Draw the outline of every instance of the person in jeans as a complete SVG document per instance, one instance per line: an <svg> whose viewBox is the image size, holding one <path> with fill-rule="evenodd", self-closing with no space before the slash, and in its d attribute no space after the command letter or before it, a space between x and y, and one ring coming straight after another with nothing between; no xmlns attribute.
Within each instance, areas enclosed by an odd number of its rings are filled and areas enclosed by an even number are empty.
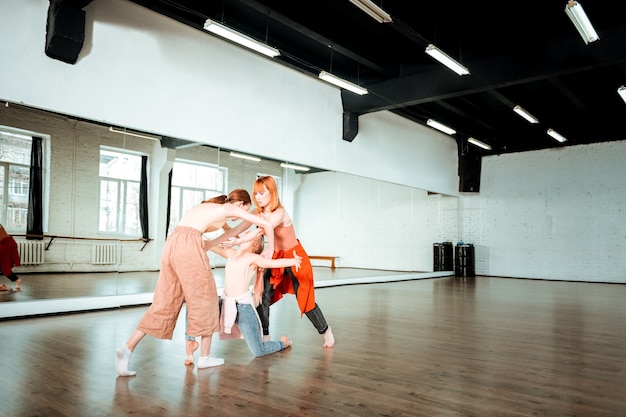
<svg viewBox="0 0 626 417"><path fill-rule="evenodd" d="M238 249L215 247L210 250L228 259L225 266L224 294L221 305L220 332L220 339L243 338L255 357L267 355L285 349L293 344L285 335L278 340L263 341L261 323L255 307L260 303L262 288L256 286L254 294L250 291L250 284L256 281L258 285L262 285L263 280L256 280L259 268L269 268L292 267L299 270L302 258L294 253L294 258L278 259L274 260L265 258L260 255L264 250L263 236L250 230L241 235ZM193 364L193 355L187 355L185 365ZM186 335L187 340L192 339Z"/></svg>

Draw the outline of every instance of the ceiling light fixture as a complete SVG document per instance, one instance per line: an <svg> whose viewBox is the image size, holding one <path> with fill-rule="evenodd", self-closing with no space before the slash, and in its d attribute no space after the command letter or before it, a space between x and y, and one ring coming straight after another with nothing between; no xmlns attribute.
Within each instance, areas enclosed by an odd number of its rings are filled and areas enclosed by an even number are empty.
<svg viewBox="0 0 626 417"><path fill-rule="evenodd" d="M230 151L230 156L242 159L251 160L251 161L260 162L261 160L260 158L253 156L242 154Z"/></svg>
<svg viewBox="0 0 626 417"><path fill-rule="evenodd" d="M426 123L427 123L427 125L443 132L449 135L453 135L457 132L455 130L451 128L432 119L428 119Z"/></svg>
<svg viewBox="0 0 626 417"><path fill-rule="evenodd" d="M513 111L525 119L529 122L534 124L539 123L539 120L520 106L516 105L513 109Z"/></svg>
<svg viewBox="0 0 626 417"><path fill-rule="evenodd" d="M227 39L260 53L273 58L280 55L280 51L279 50L232 29L217 23L211 19L207 19L204 24L204 29L215 34Z"/></svg>
<svg viewBox="0 0 626 417"><path fill-rule="evenodd" d="M387 23L392 22L391 16L376 4L369 0L351 0L349 1L380 23Z"/></svg>
<svg viewBox="0 0 626 417"><path fill-rule="evenodd" d="M441 50L432 44L429 44L426 49L425 52L432 57L447 67L455 72L459 75L466 75L470 74L469 70L464 66Z"/></svg>
<svg viewBox="0 0 626 417"><path fill-rule="evenodd" d="M617 91L618 93L625 102L626 102L626 88L623 84L621 87L619 87Z"/></svg>
<svg viewBox="0 0 626 417"><path fill-rule="evenodd" d="M330 73L322 70L319 74L319 78L327 82L337 86L344 89L348 90L356 94L361 95L368 94L368 90L362 87L347 81L336 76Z"/></svg>
<svg viewBox="0 0 626 417"><path fill-rule="evenodd" d="M112 132L122 134L135 137L159 141L161 140L161 138L154 136L147 135L131 132L124 130L118 130L110 126L109 131Z"/></svg>
<svg viewBox="0 0 626 417"><path fill-rule="evenodd" d="M492 150L492 147L489 145L473 137L470 137L467 142L486 150Z"/></svg>
<svg viewBox="0 0 626 417"><path fill-rule="evenodd" d="M565 7L565 11L567 15L571 20L586 44L599 40L599 37L586 14L583 9L581 4L573 0L569 0Z"/></svg>
<svg viewBox="0 0 626 417"><path fill-rule="evenodd" d="M547 134L558 141L562 143L567 141L567 139L563 136L551 128L547 130Z"/></svg>
<svg viewBox="0 0 626 417"><path fill-rule="evenodd" d="M284 168L290 168L295 170L308 171L310 170L310 168L305 166L298 165L287 163L281 163L280 166Z"/></svg>

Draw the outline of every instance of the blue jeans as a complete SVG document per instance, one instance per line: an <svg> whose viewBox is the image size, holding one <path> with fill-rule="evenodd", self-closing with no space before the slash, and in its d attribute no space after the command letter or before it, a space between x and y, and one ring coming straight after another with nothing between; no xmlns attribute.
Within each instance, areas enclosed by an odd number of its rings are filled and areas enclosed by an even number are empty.
<svg viewBox="0 0 626 417"><path fill-rule="evenodd" d="M251 352L257 357L273 353L284 349L286 345L281 341L271 341L263 342L259 321L254 307L249 304L237 304L237 315L236 322Z"/></svg>

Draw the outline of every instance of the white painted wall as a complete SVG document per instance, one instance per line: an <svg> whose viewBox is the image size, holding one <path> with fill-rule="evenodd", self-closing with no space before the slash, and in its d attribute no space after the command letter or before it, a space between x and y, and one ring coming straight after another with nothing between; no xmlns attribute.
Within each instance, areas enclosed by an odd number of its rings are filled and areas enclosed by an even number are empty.
<svg viewBox="0 0 626 417"><path fill-rule="evenodd" d="M0 66L0 99L108 124L214 145L267 157L343 172L453 195L458 191L457 152L455 141L425 127L387 113L374 114L361 118L359 133L352 143L342 140L342 108L340 90L210 35L157 14L126 0L95 1L85 7L87 14L86 38L78 62L73 65L49 58L44 54L48 0L0 0L0 55L4 64Z"/></svg>
<svg viewBox="0 0 626 417"><path fill-rule="evenodd" d="M460 239L475 245L476 273L482 275L560 280L626 283L626 166L626 141L579 145L553 150L511 154L483 158L480 193L460 196Z"/></svg>

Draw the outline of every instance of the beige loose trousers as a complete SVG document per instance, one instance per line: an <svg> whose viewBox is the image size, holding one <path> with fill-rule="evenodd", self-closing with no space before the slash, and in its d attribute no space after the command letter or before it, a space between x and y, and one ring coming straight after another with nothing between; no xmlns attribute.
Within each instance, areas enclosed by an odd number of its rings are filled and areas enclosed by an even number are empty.
<svg viewBox="0 0 626 417"><path fill-rule="evenodd" d="M217 288L206 252L203 248L202 232L194 228L177 226L167 239L163 250L158 281L156 286L152 303L139 323L137 329L160 339L171 339L183 302L187 303L187 334L191 336L200 336L211 337L214 332L219 332L219 317Z"/></svg>

